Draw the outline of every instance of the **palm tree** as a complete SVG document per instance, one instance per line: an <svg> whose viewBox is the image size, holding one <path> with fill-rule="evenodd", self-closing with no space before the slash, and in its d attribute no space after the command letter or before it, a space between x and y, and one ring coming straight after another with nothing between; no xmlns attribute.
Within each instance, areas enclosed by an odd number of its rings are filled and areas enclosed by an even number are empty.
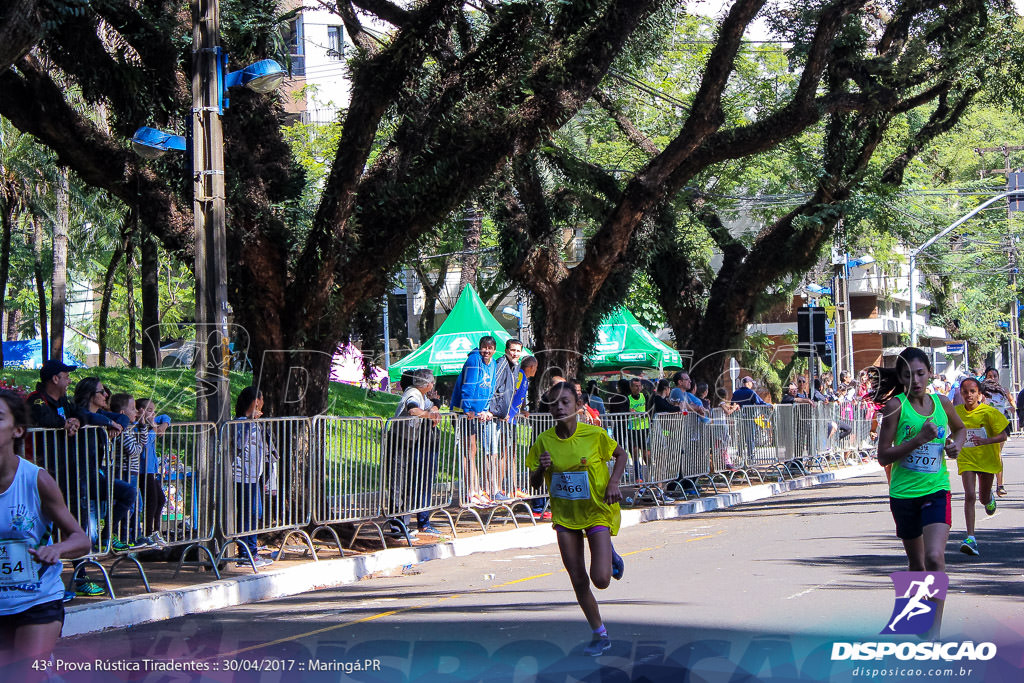
<svg viewBox="0 0 1024 683"><path fill-rule="evenodd" d="M43 355L47 355L45 316L45 289L41 268L42 244L41 227L34 217L47 199L54 164L52 152L36 143L32 137L17 130L5 119L0 119L0 219L2 226L0 265L0 319L6 314L6 291L10 275L12 234L23 215L27 218L33 229L32 245L36 264L35 272L37 289L40 299L40 324L44 345ZM0 347L0 363L2 363L2 347Z"/></svg>

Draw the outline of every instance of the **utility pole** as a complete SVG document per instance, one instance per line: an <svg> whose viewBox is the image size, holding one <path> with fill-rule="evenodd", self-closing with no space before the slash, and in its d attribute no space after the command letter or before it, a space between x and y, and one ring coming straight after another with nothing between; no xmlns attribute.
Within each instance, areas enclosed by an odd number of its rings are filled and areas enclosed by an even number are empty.
<svg viewBox="0 0 1024 683"><path fill-rule="evenodd" d="M849 256L844 222L840 219L838 223L833 246L833 302L836 308L836 332L834 336L833 365L834 384L838 389L838 379L842 371L850 372L851 377L854 373L853 351L849 289Z"/></svg>
<svg viewBox="0 0 1024 683"><path fill-rule="evenodd" d="M221 424L229 418L230 397L228 371L227 297L224 153L220 97L219 0L191 0L193 27L192 137L194 192L196 326L196 356L198 360L196 421Z"/></svg>
<svg viewBox="0 0 1024 683"><path fill-rule="evenodd" d="M1009 285L1014 297L1008 321L1010 384L1011 390L1015 395L1020 389L1020 372L1019 311L1019 301L1017 291L1018 254L1016 240L1011 227L1012 212L1022 209L1012 196L1008 204L1007 222L1007 252L1009 263ZM989 174L1003 174L1007 179L1007 189L1015 189L1010 187L1011 179L1017 180L1010 162L1011 152L1024 150L1024 145L1005 145L975 148L975 152L982 156L986 153L1002 152L1004 165L1001 169L983 169L978 173L982 179Z"/></svg>

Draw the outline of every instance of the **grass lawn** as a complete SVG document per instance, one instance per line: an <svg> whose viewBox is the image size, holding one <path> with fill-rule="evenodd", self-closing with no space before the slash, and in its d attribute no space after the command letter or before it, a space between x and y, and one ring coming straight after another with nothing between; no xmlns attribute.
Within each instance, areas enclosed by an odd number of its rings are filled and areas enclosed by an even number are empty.
<svg viewBox="0 0 1024 683"><path fill-rule="evenodd" d="M149 397L155 401L158 414L166 413L176 422L193 421L195 413L195 372L187 369L81 368L71 373L72 383L68 393L73 394L74 384L79 378L96 375L114 393L126 392L137 398ZM355 386L332 382L329 386L329 397L325 415L392 417L398 402L398 396L368 390ZM0 377L7 385L25 387L26 393L33 391L39 379L38 370L27 370L4 368ZM253 380L251 373L230 372L232 403L243 388L251 384Z"/></svg>

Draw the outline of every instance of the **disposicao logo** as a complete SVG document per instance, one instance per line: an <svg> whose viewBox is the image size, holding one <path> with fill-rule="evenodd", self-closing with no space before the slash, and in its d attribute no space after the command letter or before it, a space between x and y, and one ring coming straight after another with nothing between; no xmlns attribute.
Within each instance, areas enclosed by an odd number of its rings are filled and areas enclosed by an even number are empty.
<svg viewBox="0 0 1024 683"><path fill-rule="evenodd" d="M884 635L901 634L899 635L922 634L928 631L934 623L936 605L935 600L945 600L948 587L948 576L943 572L917 572L905 571L890 574L895 590L895 604L887 624L880 633Z"/></svg>
<svg viewBox="0 0 1024 683"><path fill-rule="evenodd" d="M935 618L936 600L945 600L948 587L948 576L943 572L896 572L890 575L894 585L895 597L893 611L880 635L918 635L926 633L933 626ZM880 660L886 657L893 656L900 660L986 661L994 658L997 653L996 645L989 642L975 643L971 641L958 642L833 642L831 660Z"/></svg>

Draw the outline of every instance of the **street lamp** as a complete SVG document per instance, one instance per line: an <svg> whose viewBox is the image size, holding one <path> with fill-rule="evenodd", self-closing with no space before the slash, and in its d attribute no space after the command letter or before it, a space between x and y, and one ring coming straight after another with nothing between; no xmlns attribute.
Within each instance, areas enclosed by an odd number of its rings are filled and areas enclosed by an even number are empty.
<svg viewBox="0 0 1024 683"><path fill-rule="evenodd" d="M970 219L995 202L1012 195L1021 196L1022 189L1015 188L995 195L948 226L918 247L910 250L909 257L909 288L910 310L910 346L917 346L917 336L915 322L916 261L919 254L944 236Z"/></svg>
<svg viewBox="0 0 1024 683"><path fill-rule="evenodd" d="M169 150L186 151L187 143L185 137L168 133L149 127L140 127L132 137L131 141L134 152L143 158L149 160L154 160L161 157Z"/></svg>
<svg viewBox="0 0 1024 683"><path fill-rule="evenodd" d="M219 45L219 0L193 2L193 103L190 129L193 173L193 206L195 237L196 350L199 360L196 417L199 422L213 421L219 424L229 419L230 397L228 374L229 338L227 327L227 308L226 222L223 136L220 116L230 103L225 94L231 87L245 87L258 93L267 93L279 86L287 75L281 64L269 59L261 60L233 72L226 72L228 55ZM133 134L132 147L136 153L148 160L157 159L169 150L188 150L187 138L142 126Z"/></svg>
<svg viewBox="0 0 1024 683"><path fill-rule="evenodd" d="M831 287L825 287L812 283L805 286L804 289L807 293L812 295L816 298L824 296L831 296L833 291Z"/></svg>
<svg viewBox="0 0 1024 683"><path fill-rule="evenodd" d="M263 94L273 91L283 82L287 75L286 71L277 61L270 59L264 59L249 65L240 70L224 74L224 89L239 86L245 87L255 92ZM223 57L222 62L222 70L227 58L227 53L221 53Z"/></svg>

